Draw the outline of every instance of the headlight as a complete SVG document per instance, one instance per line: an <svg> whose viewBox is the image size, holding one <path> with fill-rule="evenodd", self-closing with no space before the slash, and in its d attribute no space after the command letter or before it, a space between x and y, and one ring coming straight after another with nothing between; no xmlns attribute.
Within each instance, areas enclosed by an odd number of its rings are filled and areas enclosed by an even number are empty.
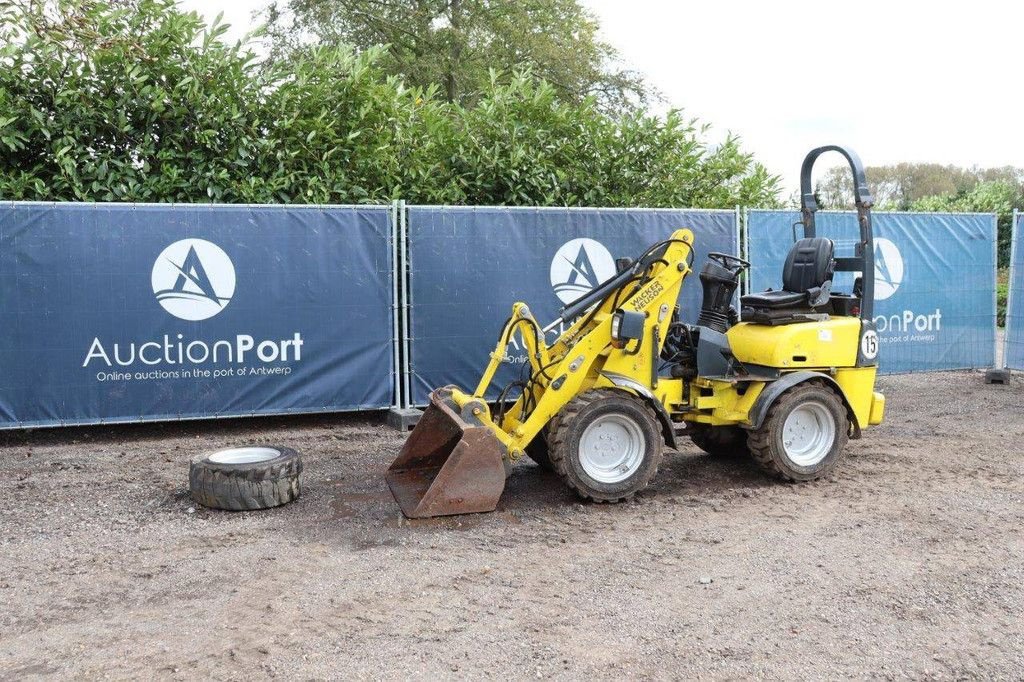
<svg viewBox="0 0 1024 682"><path fill-rule="evenodd" d="M646 315L638 311L630 311L622 309L618 309L613 314L611 322L611 338L621 347L626 341L643 338Z"/></svg>

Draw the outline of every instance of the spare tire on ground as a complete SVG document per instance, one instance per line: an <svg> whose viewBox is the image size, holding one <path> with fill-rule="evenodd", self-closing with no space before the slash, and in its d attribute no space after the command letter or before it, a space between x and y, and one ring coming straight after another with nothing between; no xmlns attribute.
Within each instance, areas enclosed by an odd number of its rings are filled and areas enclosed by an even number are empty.
<svg viewBox="0 0 1024 682"><path fill-rule="evenodd" d="M300 494L300 476L302 469L302 462L297 452L291 448L263 445L227 449L201 454L191 460L189 479L191 494L194 500L203 506L227 510L255 510L276 507L297 499Z"/></svg>

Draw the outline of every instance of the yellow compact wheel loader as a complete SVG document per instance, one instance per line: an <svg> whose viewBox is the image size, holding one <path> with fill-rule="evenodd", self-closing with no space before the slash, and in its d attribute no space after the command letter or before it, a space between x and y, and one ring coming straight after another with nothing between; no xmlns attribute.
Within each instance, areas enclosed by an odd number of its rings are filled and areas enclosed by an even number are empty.
<svg viewBox="0 0 1024 682"><path fill-rule="evenodd" d="M472 393L450 386L434 390L425 412L386 474L387 481L404 514L410 519L495 510L511 465L525 456L556 472L580 497L601 502L621 501L643 489L656 474L664 449L677 447L677 432L690 437L697 446L712 454L749 453L765 471L788 481L814 480L836 468L849 438L860 438L863 428L882 422L885 397L874 391L879 345L872 319L874 256L870 210L872 203L859 157L843 147L827 146L812 150L804 160L801 176L803 238L794 243L783 268L782 289L742 296L740 316L731 305L741 275L750 264L735 256L712 252L699 273L704 295L696 325L681 323L677 303L682 285L693 268L694 234L681 228L631 261L620 260L618 273L563 309L558 320L569 327L549 346L543 329L525 304L516 302L478 385ZM836 258L832 240L816 236L811 171L817 157L828 150L843 153L853 170L860 235L853 257ZM483 399L514 333L529 352L530 378L504 387L493 407ZM831 290L835 271L861 272L849 294Z"/></svg>

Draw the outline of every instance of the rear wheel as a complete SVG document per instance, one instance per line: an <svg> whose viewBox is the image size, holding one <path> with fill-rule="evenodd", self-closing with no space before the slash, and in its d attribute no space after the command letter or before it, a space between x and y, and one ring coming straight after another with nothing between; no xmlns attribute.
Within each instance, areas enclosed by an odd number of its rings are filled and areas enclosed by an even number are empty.
<svg viewBox="0 0 1024 682"><path fill-rule="evenodd" d="M833 390L817 384L800 384L783 393L770 408L761 427L749 434L748 445L755 460L768 473L790 481L805 481L818 479L831 473L839 463L848 440L849 422L845 406Z"/></svg>
<svg viewBox="0 0 1024 682"><path fill-rule="evenodd" d="M548 432L548 455L555 470L571 489L584 498L599 502L615 502L627 499L648 485L656 473L661 457L663 442L660 428L653 412L641 399L627 392L613 389L600 389L586 392L570 401L551 421Z"/></svg>
<svg viewBox="0 0 1024 682"><path fill-rule="evenodd" d="M705 424L689 423L686 430L695 445L708 454L719 457L737 457L749 455L747 443L747 433L744 429L734 426L712 426Z"/></svg>

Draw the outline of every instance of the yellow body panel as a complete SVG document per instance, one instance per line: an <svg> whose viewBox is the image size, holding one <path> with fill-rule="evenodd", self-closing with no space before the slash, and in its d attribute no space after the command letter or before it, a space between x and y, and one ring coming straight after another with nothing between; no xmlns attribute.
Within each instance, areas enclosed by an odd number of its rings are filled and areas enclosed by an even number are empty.
<svg viewBox="0 0 1024 682"><path fill-rule="evenodd" d="M877 371L877 367L854 368L838 369L833 377L843 391L856 417L858 424L865 428L869 423L874 399L874 383Z"/></svg>
<svg viewBox="0 0 1024 682"><path fill-rule="evenodd" d="M731 425L747 423L750 410L765 387L766 382L734 382L714 380L697 379L694 383L696 387L709 389L710 395L698 395L692 399L693 407L702 411L694 416L693 421L716 425ZM710 413L702 412L710 409Z"/></svg>
<svg viewBox="0 0 1024 682"><path fill-rule="evenodd" d="M885 403L885 397L882 393L874 392L870 411L869 422L870 425L876 425L881 423L884 417Z"/></svg>
<svg viewBox="0 0 1024 682"><path fill-rule="evenodd" d="M697 411L686 415L687 420L716 426L733 425L750 425L749 412L768 383L760 381L743 382L697 379L692 385L698 388L704 388L707 395L700 394L692 397L690 407ZM862 427L881 423L884 413L884 396L873 391L877 367L864 367L832 370L803 370L808 371L820 371L824 375L835 380L853 411L858 425Z"/></svg>
<svg viewBox="0 0 1024 682"><path fill-rule="evenodd" d="M851 317L836 317L824 321L806 322L775 326L739 323L728 330L727 335L733 354L742 363L778 368L783 370L840 367L850 367L855 366L860 335L860 319Z"/></svg>

